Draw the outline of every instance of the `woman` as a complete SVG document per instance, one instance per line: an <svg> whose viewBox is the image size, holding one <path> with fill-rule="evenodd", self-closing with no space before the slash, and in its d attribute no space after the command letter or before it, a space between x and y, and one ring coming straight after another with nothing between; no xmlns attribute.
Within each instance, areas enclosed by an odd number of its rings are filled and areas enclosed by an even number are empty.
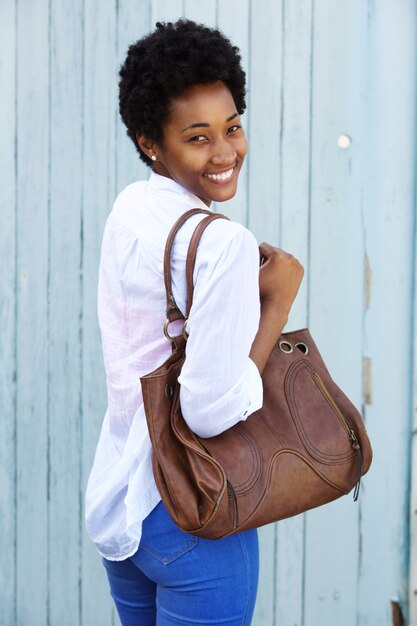
<svg viewBox="0 0 417 626"><path fill-rule="evenodd" d="M117 198L105 226L99 271L98 308L109 402L86 492L86 526L102 558L122 625L217 624L243 626L251 623L258 583L258 553L257 530L248 530L220 540L205 540L182 532L168 516L154 481L151 464L151 446L147 430L139 378L164 362L172 350L163 332L165 317L165 292L163 276L163 253L167 236L176 219L191 207L205 208L231 198L236 194L238 178L248 148L240 117L245 108L245 77L237 50L220 32L183 19L174 24L157 24L154 32L130 46L120 73L120 114L141 159L152 168L150 179L128 185ZM250 231L234 221L216 220L205 230L199 246L194 274L194 298L188 321L186 359L179 379L182 414L192 430L202 437L215 436L263 406L261 373L284 326L302 278L303 268L292 256L265 243L259 247ZM185 264L188 243L196 224L206 216L198 213L177 231L172 258L173 288L177 304L184 312L186 301ZM260 255L265 261L259 269Z"/></svg>

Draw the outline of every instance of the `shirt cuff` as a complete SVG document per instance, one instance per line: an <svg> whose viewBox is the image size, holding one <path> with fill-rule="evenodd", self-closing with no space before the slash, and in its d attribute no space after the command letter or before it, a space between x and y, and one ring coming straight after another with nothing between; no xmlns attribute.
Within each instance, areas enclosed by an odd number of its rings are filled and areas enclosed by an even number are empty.
<svg viewBox="0 0 417 626"><path fill-rule="evenodd" d="M240 420L246 420L249 415L263 407L263 388L262 379L257 366L252 359L248 356L248 365L247 378L245 382L245 387L247 384L247 390L249 398L248 404L240 415Z"/></svg>

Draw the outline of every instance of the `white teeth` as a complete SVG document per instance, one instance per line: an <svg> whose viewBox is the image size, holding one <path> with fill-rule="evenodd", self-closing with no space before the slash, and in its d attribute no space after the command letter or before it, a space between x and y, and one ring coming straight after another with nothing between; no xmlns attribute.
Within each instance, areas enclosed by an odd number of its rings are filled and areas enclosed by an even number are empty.
<svg viewBox="0 0 417 626"><path fill-rule="evenodd" d="M210 179L217 180L223 180L223 181L228 179L231 178L232 174L233 174L234 168L220 174L206 174L204 175Z"/></svg>

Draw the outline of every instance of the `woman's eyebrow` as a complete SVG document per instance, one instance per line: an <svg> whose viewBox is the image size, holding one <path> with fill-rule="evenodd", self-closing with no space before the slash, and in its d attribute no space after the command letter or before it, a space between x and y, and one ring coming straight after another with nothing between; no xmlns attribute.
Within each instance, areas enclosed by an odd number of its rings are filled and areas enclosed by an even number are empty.
<svg viewBox="0 0 417 626"><path fill-rule="evenodd" d="M211 126L207 123L201 122L196 122L198 123L193 123L181 130L181 133L191 128L203 127L207 127ZM235 118L239 114L236 112L229 116L226 120L226 122L229 122Z"/></svg>

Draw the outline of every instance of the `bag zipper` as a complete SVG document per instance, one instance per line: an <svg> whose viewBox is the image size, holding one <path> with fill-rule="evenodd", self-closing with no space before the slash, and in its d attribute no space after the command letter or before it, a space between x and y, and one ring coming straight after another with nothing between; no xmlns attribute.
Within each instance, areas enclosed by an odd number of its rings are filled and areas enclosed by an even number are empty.
<svg viewBox="0 0 417 626"><path fill-rule="evenodd" d="M237 505L236 496L235 492L231 484L227 479L227 486L228 496L231 501L232 499L233 511L233 528L236 528L237 524Z"/></svg>
<svg viewBox="0 0 417 626"><path fill-rule="evenodd" d="M354 501L358 500L362 469L362 455L359 442L355 432L349 423L346 419L327 389L322 379L317 371L313 371L312 375L315 381L323 393L344 427L351 442L351 447L356 451L358 464L357 467L357 479L353 496Z"/></svg>

